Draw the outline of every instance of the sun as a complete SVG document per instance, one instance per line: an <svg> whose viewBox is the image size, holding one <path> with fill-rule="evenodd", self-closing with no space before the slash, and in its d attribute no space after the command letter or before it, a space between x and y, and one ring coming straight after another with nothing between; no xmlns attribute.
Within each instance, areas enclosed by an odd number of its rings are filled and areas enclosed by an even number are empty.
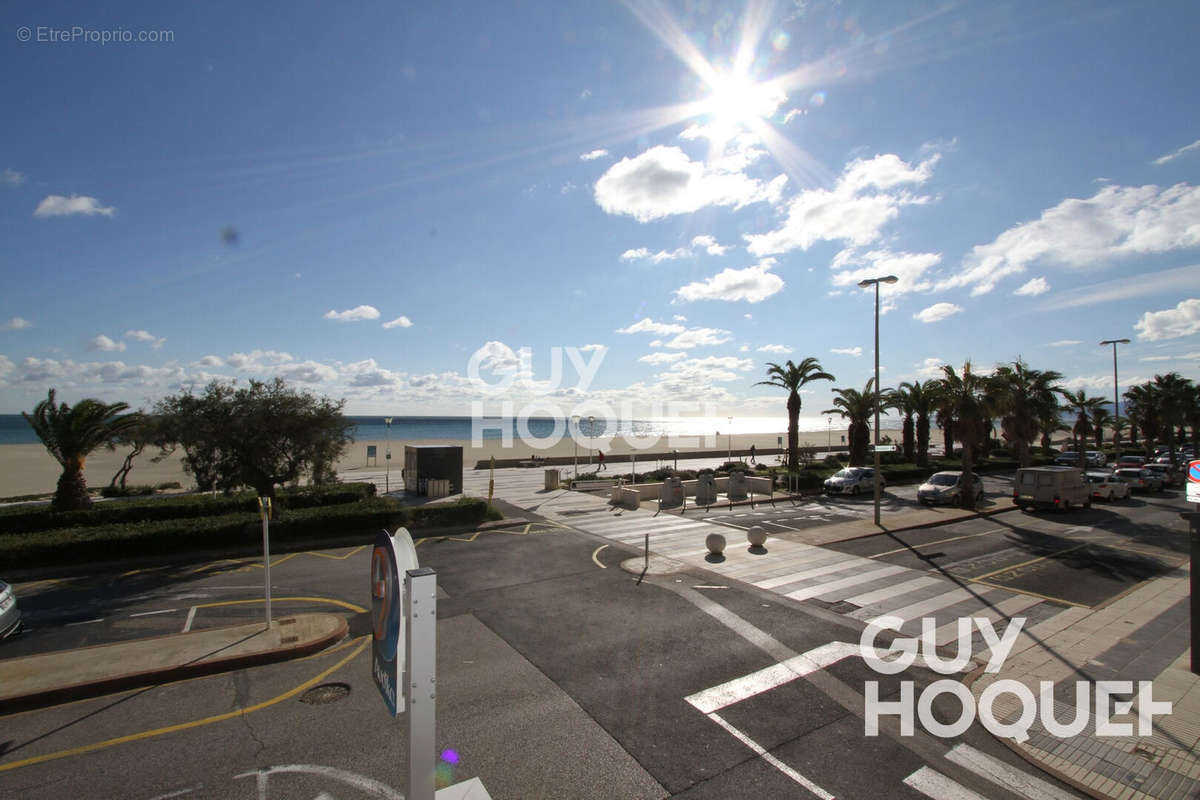
<svg viewBox="0 0 1200 800"><path fill-rule="evenodd" d="M756 82L746 75L716 75L711 82L712 92L702 104L714 123L727 128L754 128L775 114L786 99L786 94L770 82Z"/></svg>

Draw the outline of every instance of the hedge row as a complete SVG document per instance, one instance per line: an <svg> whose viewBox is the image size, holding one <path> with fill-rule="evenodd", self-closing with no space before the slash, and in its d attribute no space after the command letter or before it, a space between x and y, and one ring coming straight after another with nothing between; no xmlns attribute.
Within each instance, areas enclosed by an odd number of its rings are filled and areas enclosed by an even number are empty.
<svg viewBox="0 0 1200 800"><path fill-rule="evenodd" d="M161 520L183 520L239 513L258 513L257 496L249 491L230 496L195 494L100 503L85 511L53 512L46 506L0 509L0 533L19 533L88 526L100 526ZM373 484L352 483L323 488L288 490L279 493L274 502L281 509L295 510L355 503L374 495Z"/></svg>
<svg viewBox="0 0 1200 800"><path fill-rule="evenodd" d="M261 522L257 516L241 512L186 519L169 519L71 527L33 532L0 534L0 569L11 569L235 547L252 547L261 541ZM410 527L413 531L474 523L501 516L482 499L464 498L452 504L440 504L415 508L401 506L391 498L372 498L358 503L288 510L270 524L272 547L283 551L291 544L361 535L368 538L382 528Z"/></svg>

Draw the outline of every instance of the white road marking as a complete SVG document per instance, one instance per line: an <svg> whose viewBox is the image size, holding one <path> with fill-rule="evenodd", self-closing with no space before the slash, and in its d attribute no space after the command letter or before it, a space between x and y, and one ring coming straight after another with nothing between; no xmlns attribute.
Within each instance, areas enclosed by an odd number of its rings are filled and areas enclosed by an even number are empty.
<svg viewBox="0 0 1200 800"><path fill-rule="evenodd" d="M1030 800L1070 800L1073 796L1046 781L1022 771L996 758L965 744L958 744L945 755L948 760Z"/></svg>
<svg viewBox="0 0 1200 800"><path fill-rule="evenodd" d="M797 655L752 673L688 696L684 699L703 713L708 714L824 668L844 658L859 655L861 651L857 645L841 642L831 642L804 653Z"/></svg>
<svg viewBox="0 0 1200 800"><path fill-rule="evenodd" d="M987 800L983 796L965 787L933 769L925 766L905 778L904 783L922 794L935 800Z"/></svg>
<svg viewBox="0 0 1200 800"><path fill-rule="evenodd" d="M169 609L159 610L153 611L136 613L128 615L132 618L176 612L179 609L173 608Z"/></svg>
<svg viewBox="0 0 1200 800"><path fill-rule="evenodd" d="M75 622L71 623L66 623L63 627L68 627L89 624L98 623L103 621L103 618L99 618L95 619Z"/></svg>
<svg viewBox="0 0 1200 800"><path fill-rule="evenodd" d="M593 553L591 557L592 559L600 568L604 569L608 568L602 563L601 563L597 557L600 551L608 547L610 545L602 545L596 549Z"/></svg>
<svg viewBox="0 0 1200 800"><path fill-rule="evenodd" d="M820 596L872 581L901 572L908 572L907 567L893 566L864 572L842 579L828 583L820 584L787 593L788 597L797 600L801 600Z"/></svg>
<svg viewBox="0 0 1200 800"><path fill-rule="evenodd" d="M716 713L711 713L707 716L748 747L756 753L765 761L779 770L822 800L836 800L835 796L811 781L795 770L772 755L741 731L730 724Z"/></svg>
<svg viewBox="0 0 1200 800"><path fill-rule="evenodd" d="M940 578L926 576L917 578L870 592L852 597L846 598L846 602L862 607L868 606L876 602L905 594L919 588L941 582Z"/></svg>
<svg viewBox="0 0 1200 800"><path fill-rule="evenodd" d="M193 605L189 610L185 623L181 632L186 633L189 631L192 625L197 611L197 607Z"/></svg>
<svg viewBox="0 0 1200 800"><path fill-rule="evenodd" d="M700 589L727 589L729 586L719 585L695 585L691 588Z"/></svg>

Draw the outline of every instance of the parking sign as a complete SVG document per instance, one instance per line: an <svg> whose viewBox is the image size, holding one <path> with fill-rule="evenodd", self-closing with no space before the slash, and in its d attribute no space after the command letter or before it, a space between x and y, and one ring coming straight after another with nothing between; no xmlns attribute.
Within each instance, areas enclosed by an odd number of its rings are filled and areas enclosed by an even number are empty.
<svg viewBox="0 0 1200 800"><path fill-rule="evenodd" d="M1186 498L1188 502L1196 503L1200 503L1200 460L1193 460L1188 464Z"/></svg>
<svg viewBox="0 0 1200 800"><path fill-rule="evenodd" d="M404 630L405 615L403 605L405 571L418 568L415 547L406 529L400 527L394 536L384 530L377 534L370 567L372 639L372 674L390 712L394 717L405 710L401 681L407 658Z"/></svg>

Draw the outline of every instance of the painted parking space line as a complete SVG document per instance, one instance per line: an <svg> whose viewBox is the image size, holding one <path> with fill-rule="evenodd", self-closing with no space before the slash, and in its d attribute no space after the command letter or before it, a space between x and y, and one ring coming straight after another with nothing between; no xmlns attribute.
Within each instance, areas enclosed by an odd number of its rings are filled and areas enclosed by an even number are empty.
<svg viewBox="0 0 1200 800"><path fill-rule="evenodd" d="M998 569L976 576L960 576L970 580L979 581L1007 572L1015 570L1043 561L1054 558L1063 554L1075 551L1092 545L1091 541L1083 544L1076 545L1059 550L1052 553Z"/></svg>
<svg viewBox="0 0 1200 800"><path fill-rule="evenodd" d="M179 609L172 608L153 611L134 613L128 615L133 618L172 613L176 612Z"/></svg>
<svg viewBox="0 0 1200 800"><path fill-rule="evenodd" d="M797 655L754 672L688 696L684 699L702 713L709 714L829 666L845 658L860 655L860 649L857 645L841 642L831 642L804 653Z"/></svg>
<svg viewBox="0 0 1200 800"><path fill-rule="evenodd" d="M747 735L729 723L715 712L707 715L711 719L753 751L761 758L797 783L822 800L836 800L835 796L822 788L774 756Z"/></svg>
<svg viewBox="0 0 1200 800"><path fill-rule="evenodd" d="M87 620L74 622L65 624L64 627L68 627L91 624L103 622L105 618L98 618Z"/></svg>
<svg viewBox="0 0 1200 800"><path fill-rule="evenodd" d="M197 606L192 606L189 610L185 623L181 632L186 633L190 630L195 618Z"/></svg>
<svg viewBox="0 0 1200 800"><path fill-rule="evenodd" d="M954 781L941 773L927 766L923 766L915 772L906 777L903 783L924 795L935 800L987 800L983 796Z"/></svg>
<svg viewBox="0 0 1200 800"><path fill-rule="evenodd" d="M1007 531L1007 528L995 528L986 531L961 535L933 541L921 543L912 547L902 547L876 554L866 557L873 558L878 558L899 553L906 553L923 548L966 539L974 538L980 536L989 535L993 533Z"/></svg>

